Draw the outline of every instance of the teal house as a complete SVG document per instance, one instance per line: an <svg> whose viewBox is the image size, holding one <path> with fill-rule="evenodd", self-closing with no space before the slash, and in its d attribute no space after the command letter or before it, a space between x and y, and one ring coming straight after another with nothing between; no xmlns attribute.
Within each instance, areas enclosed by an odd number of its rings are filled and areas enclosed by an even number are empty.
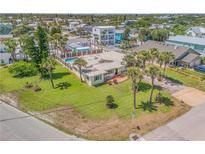
<svg viewBox="0 0 205 154"><path fill-rule="evenodd" d="M123 40L123 36L124 30L116 30L115 33L115 43L117 43L117 44L122 42Z"/></svg>

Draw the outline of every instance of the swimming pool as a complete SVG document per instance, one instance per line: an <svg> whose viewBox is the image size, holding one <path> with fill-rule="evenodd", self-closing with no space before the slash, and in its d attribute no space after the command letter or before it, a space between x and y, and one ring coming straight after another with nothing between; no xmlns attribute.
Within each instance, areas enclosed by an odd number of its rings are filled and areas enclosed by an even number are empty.
<svg viewBox="0 0 205 154"><path fill-rule="evenodd" d="M72 63L79 58L75 57L73 58L66 58L64 61L67 63Z"/></svg>

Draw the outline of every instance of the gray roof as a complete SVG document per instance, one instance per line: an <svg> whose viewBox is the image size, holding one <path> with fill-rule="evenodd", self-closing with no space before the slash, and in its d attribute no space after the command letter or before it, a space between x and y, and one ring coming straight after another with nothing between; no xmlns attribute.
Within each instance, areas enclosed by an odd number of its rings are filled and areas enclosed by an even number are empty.
<svg viewBox="0 0 205 154"><path fill-rule="evenodd" d="M167 41L174 41L186 43L196 44L205 46L205 38L200 38L188 36L184 36L178 35L176 36L170 36Z"/></svg>
<svg viewBox="0 0 205 154"><path fill-rule="evenodd" d="M190 28L186 31L190 31L190 30L196 33L205 33L205 28L203 27L192 27Z"/></svg>
<svg viewBox="0 0 205 154"><path fill-rule="evenodd" d="M160 51L158 52L172 52L175 56L176 59L185 53L189 50L189 48L180 46L177 46L169 44L162 42L155 41L149 40L147 41L143 44L136 48L135 49L134 51L137 52L144 50L148 50L152 48L156 48Z"/></svg>
<svg viewBox="0 0 205 154"><path fill-rule="evenodd" d="M191 63L192 61L198 57L199 57L199 55L194 53L190 53L188 54L183 58L180 60L187 63Z"/></svg>

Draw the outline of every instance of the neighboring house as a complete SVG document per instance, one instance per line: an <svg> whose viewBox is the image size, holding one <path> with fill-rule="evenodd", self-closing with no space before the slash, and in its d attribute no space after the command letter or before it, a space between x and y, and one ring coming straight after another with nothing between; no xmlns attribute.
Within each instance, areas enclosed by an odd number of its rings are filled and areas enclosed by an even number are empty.
<svg viewBox="0 0 205 154"><path fill-rule="evenodd" d="M84 55L93 54L100 52L101 51L97 51L92 48L90 40L85 38L72 38L74 39L69 39L69 41L68 41L66 46L65 47L66 55L67 53L66 57L73 57L80 56Z"/></svg>
<svg viewBox="0 0 205 154"><path fill-rule="evenodd" d="M103 83L117 75L120 75L126 72L126 68L124 64L123 65L123 60L124 54L119 53L117 52L112 51L108 52L105 52L93 55L88 55L80 57L85 60L87 62L87 66L82 68L82 77L86 82L89 85L94 86ZM73 62L70 62L71 69L79 76L79 71L77 66L73 65L74 60Z"/></svg>
<svg viewBox="0 0 205 154"><path fill-rule="evenodd" d="M6 46L0 44L0 64L7 64L12 63L11 54L6 51Z"/></svg>
<svg viewBox="0 0 205 154"><path fill-rule="evenodd" d="M201 61L200 53L192 49L187 47L179 46L174 45L161 42L156 41L152 41L150 40L148 41L147 41L139 47L135 48L135 52L143 51L144 50L148 50L152 48L156 48L160 51L158 52L171 52L175 55L175 59L170 63L170 65L179 66L192 67L200 65Z"/></svg>
<svg viewBox="0 0 205 154"><path fill-rule="evenodd" d="M115 43L117 43L117 44L122 42L123 40L123 35L125 30L123 29L119 30L116 30L115 33Z"/></svg>
<svg viewBox="0 0 205 154"><path fill-rule="evenodd" d="M10 34L13 29L13 27L11 23L0 23L0 35L6 35Z"/></svg>
<svg viewBox="0 0 205 154"><path fill-rule="evenodd" d="M178 35L176 36L171 36L166 40L166 44L167 43L175 45L188 47L193 49L202 53L203 52L205 52L205 38L200 38L188 36L184 36Z"/></svg>
<svg viewBox="0 0 205 154"><path fill-rule="evenodd" d="M95 26L97 27L93 27L92 36L92 43L96 44L100 43L98 44L107 45L114 45L115 43L115 27L113 26Z"/></svg>
<svg viewBox="0 0 205 154"><path fill-rule="evenodd" d="M0 41L2 41L4 39L9 38L13 38L13 35L11 34L5 35L1 35L0 33Z"/></svg>
<svg viewBox="0 0 205 154"><path fill-rule="evenodd" d="M190 28L186 31L186 33L189 37L190 36L194 37L205 38L205 28L203 27L192 27Z"/></svg>
<svg viewBox="0 0 205 154"><path fill-rule="evenodd" d="M77 26L81 23L76 21L74 22L70 22L69 25L69 30L71 31L75 31L76 30L76 26Z"/></svg>

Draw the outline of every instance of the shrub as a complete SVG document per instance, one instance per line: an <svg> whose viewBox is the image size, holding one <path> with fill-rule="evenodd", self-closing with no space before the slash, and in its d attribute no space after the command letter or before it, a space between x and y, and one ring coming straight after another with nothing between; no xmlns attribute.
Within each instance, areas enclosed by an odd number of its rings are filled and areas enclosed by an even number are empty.
<svg viewBox="0 0 205 154"><path fill-rule="evenodd" d="M13 64L14 65L9 66L9 72L15 77L23 77L32 76L37 74L37 70L33 65L33 64L23 61L20 61Z"/></svg>
<svg viewBox="0 0 205 154"><path fill-rule="evenodd" d="M34 88L35 93L36 92L41 91L41 89L37 84Z"/></svg>
<svg viewBox="0 0 205 154"><path fill-rule="evenodd" d="M108 95L106 98L106 106L109 108L115 108L116 105L114 103L114 99L112 95Z"/></svg>
<svg viewBox="0 0 205 154"><path fill-rule="evenodd" d="M26 88L32 88L33 86L33 84L28 82L26 82L25 87Z"/></svg>

